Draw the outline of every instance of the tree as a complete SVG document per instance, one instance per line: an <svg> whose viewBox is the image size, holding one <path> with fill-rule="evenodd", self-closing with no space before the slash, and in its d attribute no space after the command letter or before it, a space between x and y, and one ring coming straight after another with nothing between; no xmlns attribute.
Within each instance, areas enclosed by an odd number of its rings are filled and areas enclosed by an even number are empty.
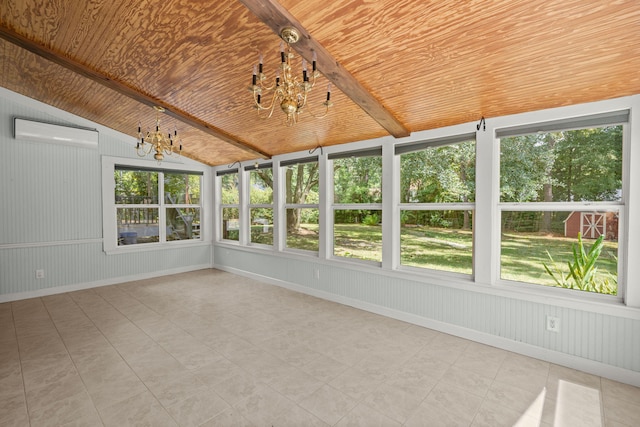
<svg viewBox="0 0 640 427"><path fill-rule="evenodd" d="M402 155L401 160L401 188L400 197L402 203L456 203L473 201L475 193L475 143L471 141L462 143L430 148ZM418 223L418 217L423 217L426 222L432 225L440 225L438 216L435 212L413 211ZM458 214L462 216L462 228L470 228L469 211L462 211Z"/></svg>
<svg viewBox="0 0 640 427"><path fill-rule="evenodd" d="M253 205L272 205L273 201L273 173L271 168L267 168L263 169L250 170L250 182L249 203ZM252 225L258 220L268 220L271 224L273 220L273 208L251 208L250 213L250 218Z"/></svg>
<svg viewBox="0 0 640 427"><path fill-rule="evenodd" d="M622 142L622 126L617 126L531 134L501 139L501 192L500 201L505 202L527 202L606 201L619 199L622 182L621 174ZM552 231L552 218L559 215L546 210L532 219L536 225L531 227L531 231ZM532 212L504 212L504 223L510 227L514 227L516 217L533 216Z"/></svg>
<svg viewBox="0 0 640 427"><path fill-rule="evenodd" d="M380 156L372 156L370 157L353 157L334 160L334 202L339 203L381 203L382 199L382 160Z"/></svg>
<svg viewBox="0 0 640 427"><path fill-rule="evenodd" d="M550 156L546 157L545 172L546 177L543 182L543 187L542 189L544 202L551 202L554 200L553 193L553 187L556 181L553 175L553 169L557 156L555 152L557 144L564 140L564 134L561 132L554 132L545 134L544 134L540 141L542 145L547 147L551 154ZM541 231L547 232L551 232L552 212L548 211L544 211L542 220Z"/></svg>
<svg viewBox="0 0 640 427"><path fill-rule="evenodd" d="M319 166L318 162L313 162L309 163L301 163L287 167L285 174L286 200L286 204L305 204L311 193L314 193L317 199L318 194L319 172ZM301 218L301 208L287 209L287 231L294 232L300 228Z"/></svg>
<svg viewBox="0 0 640 427"><path fill-rule="evenodd" d="M558 141L553 172L556 187L553 192L557 195L553 201L610 201L619 199L622 186L622 126L612 126L608 127L576 130L562 132L564 138Z"/></svg>
<svg viewBox="0 0 640 427"><path fill-rule="evenodd" d="M500 156L500 202L519 202L540 201L544 184L548 179L549 165L553 163L555 157L553 152L549 151L547 146L540 134L532 134L523 136L502 138L500 142L501 151Z"/></svg>
<svg viewBox="0 0 640 427"><path fill-rule="evenodd" d="M333 160L334 190L334 203L382 203L382 156L369 156L367 157L351 157ZM371 223L378 223L380 218L367 209L348 209L346 210L336 210L334 218L336 223L363 223L366 218Z"/></svg>

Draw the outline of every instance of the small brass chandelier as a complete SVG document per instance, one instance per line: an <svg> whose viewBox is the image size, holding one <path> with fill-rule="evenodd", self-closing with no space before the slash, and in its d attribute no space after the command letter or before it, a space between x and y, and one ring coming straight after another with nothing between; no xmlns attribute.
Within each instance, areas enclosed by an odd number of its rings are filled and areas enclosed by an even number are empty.
<svg viewBox="0 0 640 427"><path fill-rule="evenodd" d="M301 79L293 73L291 62L294 57L290 46L299 40L300 36L297 30L291 27L284 27L279 35L283 41L280 46L281 68L276 72L275 83L271 86L266 86L266 77L263 73L263 57L260 53L258 66L253 67L252 85L248 89L253 93L254 107L258 112L258 117L266 119L272 116L277 104L286 115L284 122L286 126L293 126L298 120L299 114L307 109L312 116L319 118L326 116L332 104L330 100L331 92L331 83L327 87L326 101L322 104L325 110L319 114L314 114L307 102L309 93L316 84L316 78L321 75L317 70L316 53L313 52L312 68L309 74L307 67L307 61L302 58L302 68ZM270 95L270 101L265 104L262 99L265 92L274 92Z"/></svg>
<svg viewBox="0 0 640 427"><path fill-rule="evenodd" d="M141 131L141 123L138 124L138 139L136 149L138 156L144 157L154 151L153 157L159 163L163 160L165 155L170 156L174 154L181 155L182 147L182 141L178 141L177 132L177 128L174 128L173 136L169 130L166 134L160 131L160 120L159 115L165 111L164 107L156 106L152 107L156 110L156 120L155 131L153 132L148 128L145 135Z"/></svg>

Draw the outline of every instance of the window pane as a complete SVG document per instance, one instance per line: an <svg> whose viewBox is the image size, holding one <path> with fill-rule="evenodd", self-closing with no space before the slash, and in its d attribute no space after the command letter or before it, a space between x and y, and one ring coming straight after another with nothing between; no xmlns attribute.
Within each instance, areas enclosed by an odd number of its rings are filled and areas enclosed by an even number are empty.
<svg viewBox="0 0 640 427"><path fill-rule="evenodd" d="M401 188L400 199L401 203L427 203L470 202L475 201L475 141L465 142L428 148L423 150L401 155Z"/></svg>
<svg viewBox="0 0 640 427"><path fill-rule="evenodd" d="M269 208L251 208L250 213L251 222L250 229L250 239L251 243L254 243L268 245L273 245L273 209Z"/></svg>
<svg viewBox="0 0 640 427"><path fill-rule="evenodd" d="M286 204L314 204L319 202L318 189L319 173L318 162L311 162L309 163L302 163L286 166L285 178L286 200Z"/></svg>
<svg viewBox="0 0 640 427"><path fill-rule="evenodd" d="M467 274L472 274L473 253L472 212L465 210L453 210L449 211L433 210L401 210L401 265L448 271Z"/></svg>
<svg viewBox="0 0 640 427"><path fill-rule="evenodd" d="M617 212L594 211L552 212L526 211L504 211L502 215L501 266L501 279L511 280L549 286L557 286L599 293L617 294L618 224ZM595 260L593 267L575 269L576 276L570 275L569 264L573 266L588 265L590 260ZM588 253L594 245L601 246L597 252ZM581 239L585 253L583 257L580 248Z"/></svg>
<svg viewBox="0 0 640 427"><path fill-rule="evenodd" d="M239 241L239 208L222 208L222 238L228 240L232 240Z"/></svg>
<svg viewBox="0 0 640 427"><path fill-rule="evenodd" d="M501 153L500 164L500 198L501 202L620 201L622 196L622 125L597 128L532 134L522 136L502 138L500 142Z"/></svg>
<svg viewBox="0 0 640 427"><path fill-rule="evenodd" d="M334 255L338 256L382 262L382 229L381 225L382 211L378 210L336 210L334 213Z"/></svg>
<svg viewBox="0 0 640 427"><path fill-rule="evenodd" d="M167 241L191 239L200 239L200 208L167 208L166 214L167 228Z"/></svg>
<svg viewBox="0 0 640 427"><path fill-rule="evenodd" d="M159 242L158 208L117 208L118 245L126 245Z"/></svg>
<svg viewBox="0 0 640 427"><path fill-rule="evenodd" d="M334 178L334 203L382 203L382 159L379 155L374 157L355 157L333 160Z"/></svg>
<svg viewBox="0 0 640 427"><path fill-rule="evenodd" d="M164 178L164 185L165 199L167 204L200 204L200 176L198 175L181 174L165 173Z"/></svg>
<svg viewBox="0 0 640 427"><path fill-rule="evenodd" d="M234 173L220 176L221 182L221 204L239 204L238 173Z"/></svg>
<svg viewBox="0 0 640 427"><path fill-rule="evenodd" d="M149 171L114 170L115 186L115 204L158 204L158 173Z"/></svg>
<svg viewBox="0 0 640 427"><path fill-rule="evenodd" d="M250 204L273 204L273 174L272 169L268 168L263 169L253 170L250 171Z"/></svg>
<svg viewBox="0 0 640 427"><path fill-rule="evenodd" d="M315 208L302 208L300 209L287 209L287 230L286 247L291 248L313 251L318 251L319 247L319 227L318 223L319 215L319 209Z"/></svg>

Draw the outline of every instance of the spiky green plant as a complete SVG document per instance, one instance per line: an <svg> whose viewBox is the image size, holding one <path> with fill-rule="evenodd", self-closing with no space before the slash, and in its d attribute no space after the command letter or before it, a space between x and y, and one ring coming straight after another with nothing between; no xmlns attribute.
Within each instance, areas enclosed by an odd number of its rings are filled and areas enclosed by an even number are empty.
<svg viewBox="0 0 640 427"><path fill-rule="evenodd" d="M617 282L615 277L598 278L596 263L604 247L604 236L601 236L596 239L588 251L585 248L582 238L581 233L578 233L578 239L577 243L572 244L573 260L567 262L568 272L566 274L554 260L549 252L547 251L553 270L544 262L543 265L548 274L552 277L557 286L566 288L606 294L615 294L617 286Z"/></svg>

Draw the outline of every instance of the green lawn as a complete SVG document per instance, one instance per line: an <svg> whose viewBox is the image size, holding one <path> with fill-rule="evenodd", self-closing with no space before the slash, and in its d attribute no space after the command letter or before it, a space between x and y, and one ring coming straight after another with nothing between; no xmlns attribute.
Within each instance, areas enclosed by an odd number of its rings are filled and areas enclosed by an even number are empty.
<svg viewBox="0 0 640 427"><path fill-rule="evenodd" d="M472 274L472 244L473 238L471 230L459 230L425 227L401 227L401 264L403 265L442 270L466 274Z"/></svg>
<svg viewBox="0 0 640 427"><path fill-rule="evenodd" d="M401 228L401 265L472 274L472 231L439 228L409 226ZM547 250L556 262L566 269L566 262L572 260L572 245L578 239L532 233L504 233L502 237L501 258L501 270L500 274L502 279L554 286L554 282L544 269L543 263L550 265ZM381 227L358 224L337 224L334 230L334 255L381 262L382 253L382 234ZM290 233L287 238L287 247L314 251L318 251L318 224L304 224L299 233ZM617 242L606 241L604 249L597 263L599 278L617 276ZM584 239L588 249L591 241Z"/></svg>
<svg viewBox="0 0 640 427"><path fill-rule="evenodd" d="M334 255L339 256L381 262L382 260L382 235L381 226L377 225L349 224L337 224L334 228Z"/></svg>
<svg viewBox="0 0 640 427"><path fill-rule="evenodd" d="M501 275L503 279L528 282L553 286L554 282L544 269L543 264L551 265L547 251L559 265L567 271L566 262L573 260L572 244L576 243L577 239L558 236L550 236L533 233L504 233L501 254ZM605 241L604 248L596 264L598 269L597 277L603 278L611 276L617 277L617 262L616 258L618 242ZM584 239L587 252L591 243L589 239Z"/></svg>

